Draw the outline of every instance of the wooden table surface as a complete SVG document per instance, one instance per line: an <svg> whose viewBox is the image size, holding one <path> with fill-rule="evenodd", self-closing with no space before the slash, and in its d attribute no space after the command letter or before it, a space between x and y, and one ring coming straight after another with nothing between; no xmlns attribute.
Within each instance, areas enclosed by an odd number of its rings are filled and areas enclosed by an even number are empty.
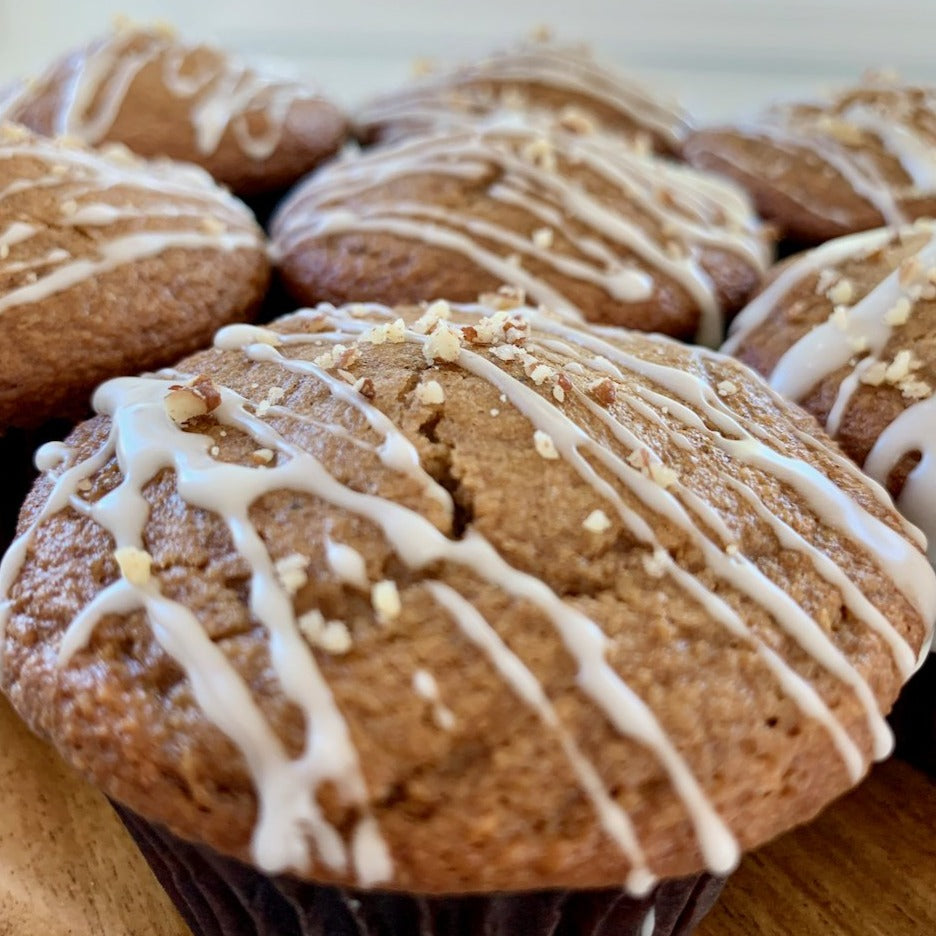
<svg viewBox="0 0 936 936"><path fill-rule="evenodd" d="M829 809L816 823L785 836L745 859L718 905L701 927L697 936L933 936L936 932L936 783L897 760L880 766L860 789ZM188 932L103 797L91 789L16 720L4 700L0 699L0 922L0 936L190 936Z"/></svg>

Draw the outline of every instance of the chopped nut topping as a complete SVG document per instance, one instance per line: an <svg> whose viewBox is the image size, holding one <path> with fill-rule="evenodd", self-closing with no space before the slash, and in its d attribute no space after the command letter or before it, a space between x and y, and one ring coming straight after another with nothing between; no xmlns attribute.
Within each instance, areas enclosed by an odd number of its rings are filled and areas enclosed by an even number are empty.
<svg viewBox="0 0 936 936"><path fill-rule="evenodd" d="M885 314L885 323L893 327L898 327L906 324L909 319L912 310L912 306L909 300L905 297L901 297Z"/></svg>
<svg viewBox="0 0 936 936"><path fill-rule="evenodd" d="M536 429L534 433L534 447L537 453L543 458L547 460L555 460L559 458L559 454L554 442L549 434L541 430Z"/></svg>
<svg viewBox="0 0 936 936"><path fill-rule="evenodd" d="M839 117L823 114L816 119L816 128L838 141L850 145L861 145L865 139L861 128Z"/></svg>
<svg viewBox="0 0 936 936"><path fill-rule="evenodd" d="M842 278L834 286L829 289L827 294L829 299L837 305L846 305L851 302L855 294L854 288L852 282L846 278Z"/></svg>
<svg viewBox="0 0 936 936"><path fill-rule="evenodd" d="M223 223L213 216L203 216L200 221L200 226L206 233L216 235L224 233L226 229Z"/></svg>
<svg viewBox="0 0 936 936"><path fill-rule="evenodd" d="M529 376L535 385L540 386L548 379L554 377L556 373L555 369L545 364L537 363L532 368Z"/></svg>
<svg viewBox="0 0 936 936"><path fill-rule="evenodd" d="M557 401L561 403L565 401L566 397L566 393L562 386L557 382L552 389L552 395Z"/></svg>
<svg viewBox="0 0 936 936"><path fill-rule="evenodd" d="M642 555L642 563L646 572L654 578L660 578L665 572L669 557L664 549L657 547L653 552Z"/></svg>
<svg viewBox="0 0 936 936"><path fill-rule="evenodd" d="M602 509L596 509L591 512L583 522L582 526L590 532L598 534L605 532L612 526L612 522Z"/></svg>
<svg viewBox="0 0 936 936"><path fill-rule="evenodd" d="M865 352L869 346L869 340L867 336L863 335L851 335L846 338L847 343L851 349L857 353Z"/></svg>
<svg viewBox="0 0 936 936"><path fill-rule="evenodd" d="M444 321L439 321L423 345L423 355L429 364L439 361L453 362L457 360L461 349L461 340L458 332L447 325Z"/></svg>
<svg viewBox="0 0 936 936"><path fill-rule="evenodd" d="M716 386L716 390L719 396L726 397L730 396L738 392L740 389L737 384L730 380L726 380L719 381Z"/></svg>
<svg viewBox="0 0 936 936"><path fill-rule="evenodd" d="M10 248L8 244L4 243L0 245L0 259L4 259L8 258L10 252Z"/></svg>
<svg viewBox="0 0 936 936"><path fill-rule="evenodd" d="M406 328L404 320L401 317L390 323L382 324L374 327L361 338L362 342L378 345L386 343L403 343L405 339Z"/></svg>
<svg viewBox="0 0 936 936"><path fill-rule="evenodd" d="M354 382L353 389L367 399L375 399L376 391L372 378L364 376Z"/></svg>
<svg viewBox="0 0 936 936"><path fill-rule="evenodd" d="M836 269L830 268L824 268L819 273L815 290L815 294L820 295L825 294L839 278L840 274Z"/></svg>
<svg viewBox="0 0 936 936"><path fill-rule="evenodd" d="M60 210L63 215L68 216L74 215L78 209L78 204L76 200L72 199L68 199L60 204Z"/></svg>
<svg viewBox="0 0 936 936"><path fill-rule="evenodd" d="M514 345L505 344L496 346L489 350L492 355L505 362L514 361L522 356L522 350Z"/></svg>
<svg viewBox="0 0 936 936"><path fill-rule="evenodd" d="M383 580L374 584L371 589L371 601L379 622L386 623L396 619L400 615L402 608L401 600L396 583L391 580Z"/></svg>
<svg viewBox="0 0 936 936"><path fill-rule="evenodd" d="M735 556L739 554L739 546L735 543L730 543L726 545L725 550L726 554L730 556Z"/></svg>
<svg viewBox="0 0 936 936"><path fill-rule="evenodd" d="M114 556L123 578L131 584L138 587L146 586L151 578L152 556L146 551L137 547L127 546L114 550Z"/></svg>
<svg viewBox="0 0 936 936"><path fill-rule="evenodd" d="M268 464L272 462L275 457L274 451L268 448L261 448L252 452L250 457L253 462L257 464Z"/></svg>
<svg viewBox="0 0 936 936"><path fill-rule="evenodd" d="M926 399L933 395L933 389L931 385L925 381L914 379L905 379L898 384L902 395L905 399L916 400Z"/></svg>
<svg viewBox="0 0 936 936"><path fill-rule="evenodd" d="M490 411L490 415L493 417L496 417L500 415L500 410L496 408L492 408Z"/></svg>
<svg viewBox="0 0 936 936"><path fill-rule="evenodd" d="M286 592L292 597L307 584L308 580L307 568L309 563L308 557L298 553L293 553L276 561L274 567L278 580Z"/></svg>
<svg viewBox="0 0 936 936"><path fill-rule="evenodd" d="M559 125L564 129L574 133L584 135L593 133L597 128L593 120L589 117L587 113L571 105L565 107L560 113L558 121Z"/></svg>
<svg viewBox="0 0 936 936"><path fill-rule="evenodd" d="M911 351L907 350L902 350L898 352L893 361L887 368L885 375L885 380L890 383L896 383L910 375L911 371L918 369L922 366L922 362L914 357Z"/></svg>
<svg viewBox="0 0 936 936"><path fill-rule="evenodd" d="M557 167L557 162L554 147L548 139L541 137L526 144L521 151L522 157L544 171L553 173Z"/></svg>
<svg viewBox="0 0 936 936"><path fill-rule="evenodd" d="M841 331L847 331L849 324L847 307L838 305L830 316L830 321Z"/></svg>
<svg viewBox="0 0 936 936"><path fill-rule="evenodd" d="M297 622L299 629L310 645L319 648L332 655L345 655L352 649L353 644L350 632L346 624L338 620L326 621L319 609L313 609L299 616Z"/></svg>
<svg viewBox="0 0 936 936"><path fill-rule="evenodd" d="M658 462L651 462L649 469L649 474L652 480L660 486L666 489L673 485L679 479L679 473L673 469L666 466Z"/></svg>
<svg viewBox="0 0 936 936"><path fill-rule="evenodd" d="M505 285L500 287L496 293L488 293L479 295L479 302L483 305L499 311L511 311L526 304L525 291L516 286Z"/></svg>
<svg viewBox="0 0 936 936"><path fill-rule="evenodd" d="M592 381L586 388L588 393L600 404L607 407L614 403L616 396L616 387L609 378L605 377Z"/></svg>
<svg viewBox="0 0 936 936"><path fill-rule="evenodd" d="M546 249L552 247L554 239L554 233L552 229L548 227L542 227L535 230L532 235L532 241L537 248Z"/></svg>
<svg viewBox="0 0 936 936"><path fill-rule="evenodd" d="M420 334L429 334L435 327L440 320L448 320L451 315L451 309L449 304L442 299L432 303L427 307L422 315L413 325L413 330Z"/></svg>
<svg viewBox="0 0 936 936"><path fill-rule="evenodd" d="M219 407L221 403L221 395L208 376L200 375L185 385L171 385L167 393L164 402L167 415L176 425L183 426L191 419L208 414Z"/></svg>
<svg viewBox="0 0 936 936"><path fill-rule="evenodd" d="M419 402L425 405L439 405L444 403L445 397L443 388L439 382L435 380L430 380L419 384L416 388L416 396Z"/></svg>
<svg viewBox="0 0 936 936"><path fill-rule="evenodd" d="M865 384L872 386L879 386L885 383L888 366L885 361L877 361L864 370L860 377L860 381Z"/></svg>

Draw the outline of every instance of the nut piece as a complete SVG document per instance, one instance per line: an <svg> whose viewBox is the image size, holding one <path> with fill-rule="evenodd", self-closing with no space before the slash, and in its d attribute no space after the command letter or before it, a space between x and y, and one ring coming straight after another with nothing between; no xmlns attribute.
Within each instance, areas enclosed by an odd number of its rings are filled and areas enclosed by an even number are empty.
<svg viewBox="0 0 936 936"><path fill-rule="evenodd" d="M346 624L339 620L326 621L319 609L312 609L299 617L297 623L300 631L310 644L332 655L345 655L352 649L353 643L350 632Z"/></svg>
<svg viewBox="0 0 936 936"><path fill-rule="evenodd" d="M596 509L591 512L583 522L582 526L590 532L598 534L606 532L613 524L604 511L600 509Z"/></svg>
<svg viewBox="0 0 936 936"><path fill-rule="evenodd" d="M441 385L435 380L430 380L424 383L420 383L416 388L416 396L418 401L425 405L439 405L443 403L445 399L444 391Z"/></svg>
<svg viewBox="0 0 936 936"><path fill-rule="evenodd" d="M379 622L385 624L396 619L402 611L402 605L398 590L395 582L391 580L383 580L374 584L371 589L371 601Z"/></svg>
<svg viewBox="0 0 936 936"><path fill-rule="evenodd" d="M131 584L138 587L146 586L151 578L152 556L146 551L137 547L127 546L114 550L114 557L119 567L122 577Z"/></svg>
<svg viewBox="0 0 936 936"><path fill-rule="evenodd" d="M461 349L461 341L458 333L447 325L444 321L439 321L423 345L423 354L428 363L432 364L438 361L453 362L457 360Z"/></svg>
<svg viewBox="0 0 936 936"><path fill-rule="evenodd" d="M164 401L167 414L176 425L183 426L191 419L208 414L219 407L222 400L221 395L208 376L200 374L186 385L171 385Z"/></svg>
<svg viewBox="0 0 936 936"><path fill-rule="evenodd" d="M297 553L293 553L276 561L274 569L280 583L286 592L292 597L308 582L307 568L310 560L304 555Z"/></svg>
<svg viewBox="0 0 936 936"><path fill-rule="evenodd" d="M547 460L557 460L560 456L553 440L549 434L541 430L536 430L533 437L534 441L534 448L541 457Z"/></svg>

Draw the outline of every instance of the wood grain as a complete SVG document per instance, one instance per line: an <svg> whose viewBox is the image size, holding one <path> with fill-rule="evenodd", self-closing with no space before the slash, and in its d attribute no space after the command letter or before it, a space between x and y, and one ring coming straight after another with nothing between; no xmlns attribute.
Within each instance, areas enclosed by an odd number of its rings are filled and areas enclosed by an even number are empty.
<svg viewBox="0 0 936 936"><path fill-rule="evenodd" d="M720 902L698 930L698 936L929 936L936 933L936 782L896 759L878 767L866 784L828 809L818 820L781 838L747 857L738 872L730 879Z"/></svg>
<svg viewBox="0 0 936 936"><path fill-rule="evenodd" d="M721 901L699 930L698 936L930 936L936 932L936 783L900 761L879 766L868 782L825 812L815 823L790 833L748 857L730 881ZM80 780L54 753L29 733L0 699L0 922L0 936L191 936L103 797Z"/></svg>
<svg viewBox="0 0 936 936"><path fill-rule="evenodd" d="M104 798L75 775L51 749L30 734L0 696L0 936L188 936L188 931Z"/></svg>

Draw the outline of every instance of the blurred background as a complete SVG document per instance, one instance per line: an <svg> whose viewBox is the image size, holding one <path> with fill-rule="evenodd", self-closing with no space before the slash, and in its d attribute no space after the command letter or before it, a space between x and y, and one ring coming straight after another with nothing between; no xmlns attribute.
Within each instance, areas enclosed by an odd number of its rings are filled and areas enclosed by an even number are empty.
<svg viewBox="0 0 936 936"><path fill-rule="evenodd" d="M767 99L810 94L851 80L870 67L893 67L904 77L936 83L936 0L470 0L227 0L124 0L115 4L93 0L0 0L0 83L15 76L34 74L55 54L108 28L116 12L140 21L173 21L189 38L208 38L253 57L282 63L311 78L344 104L353 104L378 91L393 87L410 77L413 60L430 59L441 64L481 55L547 24L558 38L588 41L605 60L676 93L702 121L752 113Z"/></svg>

